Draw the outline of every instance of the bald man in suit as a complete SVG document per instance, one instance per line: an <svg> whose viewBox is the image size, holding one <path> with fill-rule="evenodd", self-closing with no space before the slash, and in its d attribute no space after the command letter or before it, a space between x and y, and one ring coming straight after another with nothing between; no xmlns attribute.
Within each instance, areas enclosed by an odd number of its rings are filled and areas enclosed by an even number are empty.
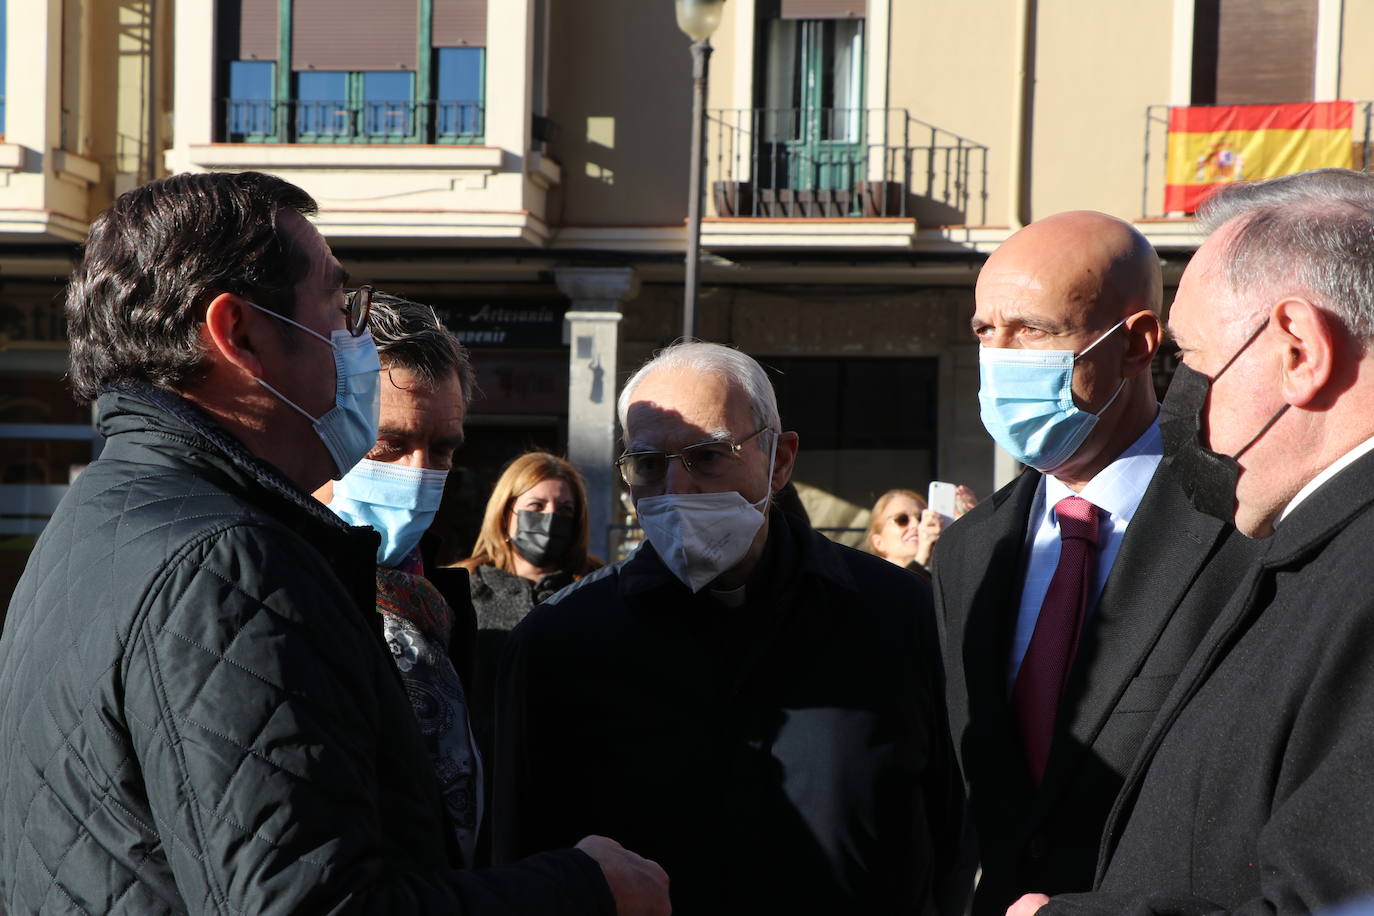
<svg viewBox="0 0 1374 916"><path fill-rule="evenodd" d="M1103 214L1081 210L1049 217L1014 234L990 257L979 276L972 327L980 342L982 420L999 444L1029 468L947 530L935 558L934 582L943 633L951 730L967 785L981 879L973 896L973 914L999 914L1024 892L1058 893L1091 888L1102 827L1153 716L1249 559L1249 543L1230 526L1194 510L1161 460L1162 452L1151 364L1162 338L1162 285L1158 258L1149 243L1129 224ZM1070 529L1056 513L1070 496L1089 509L1095 542L1083 563L1074 622L1046 698L1044 647L1054 645L1056 575Z"/></svg>

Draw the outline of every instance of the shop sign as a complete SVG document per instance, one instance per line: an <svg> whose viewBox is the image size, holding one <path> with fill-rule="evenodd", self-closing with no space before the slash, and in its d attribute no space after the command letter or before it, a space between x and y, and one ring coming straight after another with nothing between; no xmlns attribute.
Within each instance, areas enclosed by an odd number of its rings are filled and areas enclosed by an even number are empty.
<svg viewBox="0 0 1374 916"><path fill-rule="evenodd" d="M467 302L435 308L441 319L469 347L475 349L497 348L502 349L550 349L564 346L563 326L567 300L507 300L503 299Z"/></svg>

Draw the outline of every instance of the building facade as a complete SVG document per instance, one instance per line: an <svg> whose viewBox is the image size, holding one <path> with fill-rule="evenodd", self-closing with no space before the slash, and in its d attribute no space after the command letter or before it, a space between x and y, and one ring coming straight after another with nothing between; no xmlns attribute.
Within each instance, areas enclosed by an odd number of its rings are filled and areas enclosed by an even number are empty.
<svg viewBox="0 0 1374 916"><path fill-rule="evenodd" d="M610 465L618 447L613 407L619 384L653 351L680 336L691 126L691 56L667 0L3 0L7 102L0 154L0 448L4 449L0 518L0 589L5 591L51 504L94 451L87 409L65 393L61 278L92 217L126 187L164 173L220 169L269 170L305 187L321 204L318 226L357 280L432 304L473 349L482 391L442 518L460 559L500 465L529 446L565 452L586 472L595 498L593 544L613 552L628 516ZM1026 222L1065 209L1099 209L1136 222L1160 251L1170 289L1199 241L1192 219L1163 210L1168 105L1356 101L1357 166L1365 163L1374 60L1357 52L1374 21L1374 0L1154 0L1133 4L1046 0L727 0L710 62L699 336L747 350L773 373L785 422L802 436L797 484L817 526L853 529L883 490L951 479L986 494L1016 470L985 436L977 415L977 347L968 329L974 280L985 255Z"/></svg>

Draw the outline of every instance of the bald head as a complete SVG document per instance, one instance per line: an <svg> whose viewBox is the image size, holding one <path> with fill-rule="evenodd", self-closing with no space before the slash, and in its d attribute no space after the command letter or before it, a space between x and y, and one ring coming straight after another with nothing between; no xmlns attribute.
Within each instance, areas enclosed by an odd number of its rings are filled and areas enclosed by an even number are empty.
<svg viewBox="0 0 1374 916"><path fill-rule="evenodd" d="M980 275L979 288L986 282L1021 285L1029 295L1055 300L1097 313L1094 317L1112 324L1143 309L1159 315L1162 307L1162 280L1158 257L1149 242L1133 226L1117 218L1094 211L1072 211L1047 217L1015 233L992 254Z"/></svg>
<svg viewBox="0 0 1374 916"><path fill-rule="evenodd" d="M1078 488L1130 446L1153 422L1157 407L1149 366L1161 339L1162 277L1158 257L1146 239L1127 222L1093 211L1073 211L1045 218L1015 233L991 255L979 274L972 327L983 348L1064 351L1074 353L1072 391L1077 409L1099 415L1099 422L1080 448L1062 465L1048 470L1069 486Z"/></svg>

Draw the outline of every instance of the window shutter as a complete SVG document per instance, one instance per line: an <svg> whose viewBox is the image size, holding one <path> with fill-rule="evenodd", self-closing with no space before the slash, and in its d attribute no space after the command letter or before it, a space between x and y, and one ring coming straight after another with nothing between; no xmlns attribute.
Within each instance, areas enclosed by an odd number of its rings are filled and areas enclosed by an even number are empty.
<svg viewBox="0 0 1374 916"><path fill-rule="evenodd" d="M220 0L218 5L219 53L223 59L275 61L278 57L279 46L278 27L280 0Z"/></svg>
<svg viewBox="0 0 1374 916"><path fill-rule="evenodd" d="M780 19L833 19L866 18L866 0L781 0Z"/></svg>
<svg viewBox="0 0 1374 916"><path fill-rule="evenodd" d="M439 47L486 46L487 11L487 0L432 0L432 46Z"/></svg>
<svg viewBox="0 0 1374 916"><path fill-rule="evenodd" d="M1221 0L1217 39L1216 102L1220 104L1284 103L1313 101L1314 97L1317 14L1317 0Z"/></svg>
<svg viewBox="0 0 1374 916"><path fill-rule="evenodd" d="M294 0L292 28L292 69L330 71L413 71L417 68L418 11L419 0L389 0L381 10L375 0Z"/></svg>

